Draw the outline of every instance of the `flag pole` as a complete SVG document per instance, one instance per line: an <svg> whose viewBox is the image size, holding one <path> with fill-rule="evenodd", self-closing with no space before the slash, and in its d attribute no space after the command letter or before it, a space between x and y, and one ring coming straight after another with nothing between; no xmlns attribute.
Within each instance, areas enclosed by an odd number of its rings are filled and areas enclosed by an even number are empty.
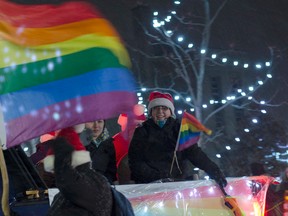
<svg viewBox="0 0 288 216"><path fill-rule="evenodd" d="M7 170L6 164L3 152L1 138L0 141L0 145L1 143L0 150L0 164L2 180L2 187L3 191L2 196L1 203L3 214L6 216L10 216L9 201L8 202L9 192L9 182Z"/></svg>
<svg viewBox="0 0 288 216"><path fill-rule="evenodd" d="M173 156L173 158L170 169L170 175L172 174L172 170L175 162L176 162L178 169L182 175L182 172L179 165L177 157L177 153L176 155L179 145L180 136L181 134L182 124L183 114L182 116L180 126L180 127L177 140ZM183 111L186 112L186 110Z"/></svg>
<svg viewBox="0 0 288 216"><path fill-rule="evenodd" d="M2 106L0 106L0 166L2 182L2 193L1 202L2 212L4 216L10 216L9 197L9 180L6 163L4 155L3 149L6 149L6 146L3 144L6 144L6 132L4 122L4 118L2 108Z"/></svg>

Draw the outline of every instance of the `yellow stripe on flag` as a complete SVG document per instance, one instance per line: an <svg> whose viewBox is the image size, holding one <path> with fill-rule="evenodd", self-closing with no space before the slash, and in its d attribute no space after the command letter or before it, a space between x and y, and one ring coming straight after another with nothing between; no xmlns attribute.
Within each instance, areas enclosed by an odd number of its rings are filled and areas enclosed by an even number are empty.
<svg viewBox="0 0 288 216"><path fill-rule="evenodd" d="M45 45L41 46L33 47L34 49L22 48L7 41L0 40L0 47L6 48L7 52L5 54L5 61L0 61L0 68L8 67L8 66L28 63L30 62L43 60L66 55L70 54L91 48L95 47L106 48L110 50L119 59L119 63L127 67L131 66L130 58L124 46L120 43L118 38L114 37L104 37L94 34L90 34L82 36L66 41L58 43Z"/></svg>

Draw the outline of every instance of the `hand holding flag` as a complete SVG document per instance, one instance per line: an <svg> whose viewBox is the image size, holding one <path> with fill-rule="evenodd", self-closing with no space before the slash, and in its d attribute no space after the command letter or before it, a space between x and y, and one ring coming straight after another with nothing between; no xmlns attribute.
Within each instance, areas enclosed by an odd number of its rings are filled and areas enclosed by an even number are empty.
<svg viewBox="0 0 288 216"><path fill-rule="evenodd" d="M192 115L184 111L184 113L182 117L181 124L178 136L177 143L175 148L174 155L170 170L170 174L172 173L172 169L175 161L177 165L177 166L181 173L181 171L178 162L176 153L177 151L181 151L197 143L200 138L200 132L203 131L208 135L212 135L212 131L203 125Z"/></svg>

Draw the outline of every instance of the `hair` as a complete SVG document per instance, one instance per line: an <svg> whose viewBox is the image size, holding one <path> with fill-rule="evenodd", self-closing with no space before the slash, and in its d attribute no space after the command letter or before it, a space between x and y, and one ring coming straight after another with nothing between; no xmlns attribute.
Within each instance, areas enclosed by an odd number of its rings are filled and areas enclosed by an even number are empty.
<svg viewBox="0 0 288 216"><path fill-rule="evenodd" d="M259 176L257 175L262 175L266 174L266 171L263 164L256 162L252 163L250 165L251 174L254 175Z"/></svg>

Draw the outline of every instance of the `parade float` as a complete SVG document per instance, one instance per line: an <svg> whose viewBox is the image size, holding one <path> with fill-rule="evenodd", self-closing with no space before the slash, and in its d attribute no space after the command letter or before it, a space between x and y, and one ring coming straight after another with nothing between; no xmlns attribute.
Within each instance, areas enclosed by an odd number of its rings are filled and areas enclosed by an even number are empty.
<svg viewBox="0 0 288 216"><path fill-rule="evenodd" d="M182 181L184 182L168 182L144 184L138 184L116 185L116 189L124 194L128 198L132 205L135 215L140 216L185 216L189 215L194 216L213 216L217 215L230 216L236 215L237 216L243 215L258 216L263 216L265 211L265 203L267 191L270 184L273 180L273 178L266 176L251 176L253 177L227 178L228 184L225 189L226 193L230 196L225 196L217 184L212 180ZM51 203L55 194L59 191L54 188L49 190L49 199Z"/></svg>
<svg viewBox="0 0 288 216"><path fill-rule="evenodd" d="M1 129L1 138L2 210L5 216L9 216L11 212L16 212L20 215L44 215L49 207L48 194L51 202L58 189L47 189L19 147L21 143L43 134L73 125L98 119L109 119L125 112L129 115L136 101L135 90L135 82L129 71L130 61L127 53L116 31L97 9L93 9L90 5L80 1L69 1L57 6L45 4L35 6L31 5L23 5L4 0L0 0L0 46L5 56L5 60L0 62L1 86L0 99L2 120L0 125ZM260 216L264 215L266 193L272 179L265 176L254 177L228 178L228 185L224 191L211 180L206 180L141 184L116 185L116 188L126 196L132 204L135 214L140 216L171 215L250 215ZM14 168L14 177L8 178L2 150L13 158L8 163L19 165L21 172ZM13 187L12 182L17 182L18 188L13 195L9 189ZM51 18L47 23L47 17Z"/></svg>

